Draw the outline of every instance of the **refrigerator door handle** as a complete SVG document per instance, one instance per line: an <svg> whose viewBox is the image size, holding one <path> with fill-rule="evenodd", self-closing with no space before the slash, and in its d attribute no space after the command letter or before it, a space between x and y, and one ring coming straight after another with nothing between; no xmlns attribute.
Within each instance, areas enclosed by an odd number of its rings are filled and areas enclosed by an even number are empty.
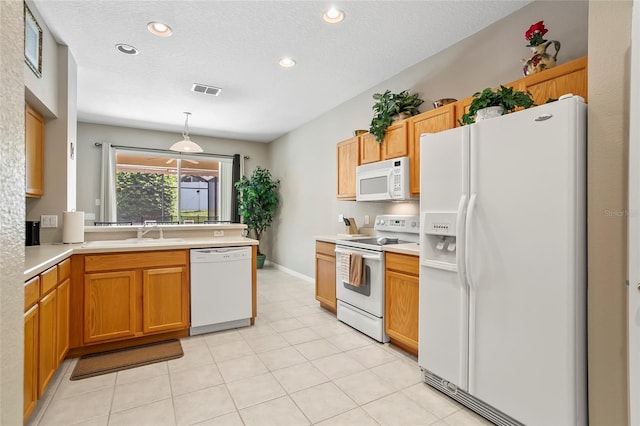
<svg viewBox="0 0 640 426"><path fill-rule="evenodd" d="M466 278L469 287L474 288L472 277L471 260L468 249L470 246L472 234L471 231L471 222L473 218L475 212L477 195L474 192L470 197L469 204L466 217L464 242L465 247L464 250L465 254L464 259Z"/></svg>
<svg viewBox="0 0 640 426"><path fill-rule="evenodd" d="M466 279L466 247L465 238L466 234L465 229L465 216L468 198L468 194L463 193L459 201L457 214L456 229L457 234L456 237L457 250L456 255L456 264L458 275L460 285L464 288L467 286Z"/></svg>

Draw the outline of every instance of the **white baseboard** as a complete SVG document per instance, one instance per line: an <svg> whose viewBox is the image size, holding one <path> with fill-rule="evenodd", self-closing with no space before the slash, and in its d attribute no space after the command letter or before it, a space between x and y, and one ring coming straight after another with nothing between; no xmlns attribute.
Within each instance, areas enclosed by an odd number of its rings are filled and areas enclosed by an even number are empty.
<svg viewBox="0 0 640 426"><path fill-rule="evenodd" d="M271 261L267 261L269 265L276 269L294 276L310 283L315 283L315 278L311 277L308 276L283 266ZM265 264L267 263L266 261Z"/></svg>

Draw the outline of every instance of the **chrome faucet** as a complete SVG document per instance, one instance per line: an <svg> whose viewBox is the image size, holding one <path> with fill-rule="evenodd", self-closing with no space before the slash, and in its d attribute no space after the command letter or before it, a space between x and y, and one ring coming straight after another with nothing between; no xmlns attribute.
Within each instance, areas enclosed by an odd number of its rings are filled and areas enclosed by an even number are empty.
<svg viewBox="0 0 640 426"><path fill-rule="evenodd" d="M163 229L157 225L158 224L154 221L145 221L142 227L138 227L137 230L137 241L141 241L144 236L146 234L154 229L158 229L159 233L159 238L163 240Z"/></svg>

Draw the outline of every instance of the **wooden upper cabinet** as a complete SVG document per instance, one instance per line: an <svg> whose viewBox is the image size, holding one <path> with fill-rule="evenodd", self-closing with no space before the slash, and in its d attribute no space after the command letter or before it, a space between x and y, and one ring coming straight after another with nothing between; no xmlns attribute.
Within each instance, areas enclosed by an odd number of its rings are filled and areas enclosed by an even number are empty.
<svg viewBox="0 0 640 426"><path fill-rule="evenodd" d="M383 155L383 159L388 159L409 156L408 141L408 120L403 120L394 123L387 128L384 140L382 145Z"/></svg>
<svg viewBox="0 0 640 426"><path fill-rule="evenodd" d="M26 196L31 197L40 197L44 195L44 131L45 124L43 116L33 109L30 105L25 104L25 160L26 164L25 173L25 184Z"/></svg>
<svg viewBox="0 0 640 426"><path fill-rule="evenodd" d="M353 137L337 144L337 198L341 200L356 200L356 168L359 164L359 137Z"/></svg>
<svg viewBox="0 0 640 426"><path fill-rule="evenodd" d="M420 193L420 138L423 133L434 133L446 130L455 127L455 121L456 117L455 110L456 104L449 104L412 117L408 120L409 132L409 148L410 186L410 191L412 196L418 196Z"/></svg>
<svg viewBox="0 0 640 426"><path fill-rule="evenodd" d="M375 138L371 133L364 133L360 138L360 158L359 164L361 165L379 161L382 160L382 146Z"/></svg>
<svg viewBox="0 0 640 426"><path fill-rule="evenodd" d="M573 61L565 63L539 73L534 74L519 81L519 85L513 85L520 90L528 90L533 96L535 102L540 105L545 103L550 99L557 99L561 96L569 93L583 97L587 103L588 101L587 66L587 56Z"/></svg>

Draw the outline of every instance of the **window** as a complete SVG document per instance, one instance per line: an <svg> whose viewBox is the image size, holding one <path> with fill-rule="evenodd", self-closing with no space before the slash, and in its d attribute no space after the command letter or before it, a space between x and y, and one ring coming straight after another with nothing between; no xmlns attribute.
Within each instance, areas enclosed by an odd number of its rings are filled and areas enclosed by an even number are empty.
<svg viewBox="0 0 640 426"><path fill-rule="evenodd" d="M115 149L115 181L116 221L140 224L150 221L167 224L224 222L232 220L232 159L203 154L193 155L186 155L161 151L138 151L131 149Z"/></svg>

